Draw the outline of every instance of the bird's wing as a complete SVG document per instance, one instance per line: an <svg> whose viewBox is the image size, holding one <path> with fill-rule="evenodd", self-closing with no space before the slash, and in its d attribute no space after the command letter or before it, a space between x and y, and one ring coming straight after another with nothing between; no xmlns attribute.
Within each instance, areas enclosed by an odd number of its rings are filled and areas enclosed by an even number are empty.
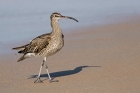
<svg viewBox="0 0 140 93"><path fill-rule="evenodd" d="M44 34L40 36L39 36L34 39L26 46L25 45L25 49L18 52L21 53L25 53L23 54L30 53L39 53L42 49L46 48L49 43L50 39L51 39L50 36L51 33L47 33L49 34Z"/></svg>

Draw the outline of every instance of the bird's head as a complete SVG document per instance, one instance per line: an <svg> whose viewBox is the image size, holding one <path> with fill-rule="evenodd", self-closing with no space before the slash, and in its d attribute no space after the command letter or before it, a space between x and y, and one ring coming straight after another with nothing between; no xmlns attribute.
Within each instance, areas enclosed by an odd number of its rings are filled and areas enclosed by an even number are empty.
<svg viewBox="0 0 140 93"><path fill-rule="evenodd" d="M53 20L57 20L57 21L61 19L61 18L65 18L74 20L74 21L78 22L79 21L75 19L75 18L67 16L64 16L57 12L55 12L51 14L50 19Z"/></svg>

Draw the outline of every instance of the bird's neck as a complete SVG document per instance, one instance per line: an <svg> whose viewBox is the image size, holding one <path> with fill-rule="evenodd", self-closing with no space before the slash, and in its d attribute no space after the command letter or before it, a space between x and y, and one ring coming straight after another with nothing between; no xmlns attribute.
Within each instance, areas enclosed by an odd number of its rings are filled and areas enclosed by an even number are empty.
<svg viewBox="0 0 140 93"><path fill-rule="evenodd" d="M52 30L52 34L57 35L62 35L62 31L58 23L58 20L52 20L51 23Z"/></svg>

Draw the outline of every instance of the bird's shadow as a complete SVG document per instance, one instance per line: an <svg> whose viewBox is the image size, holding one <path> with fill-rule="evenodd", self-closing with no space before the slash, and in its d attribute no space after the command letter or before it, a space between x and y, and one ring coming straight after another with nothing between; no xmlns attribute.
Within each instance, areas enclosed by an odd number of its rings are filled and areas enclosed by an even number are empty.
<svg viewBox="0 0 140 93"><path fill-rule="evenodd" d="M82 68L93 67L102 67L100 66L81 66L77 67L75 69L71 70L60 71L51 73L50 72L50 76L54 78L53 79L57 77L59 77L71 75L76 74L82 71L84 69ZM27 79L35 78L39 75L32 75ZM41 74L40 78L41 77L48 77L48 75L46 74Z"/></svg>

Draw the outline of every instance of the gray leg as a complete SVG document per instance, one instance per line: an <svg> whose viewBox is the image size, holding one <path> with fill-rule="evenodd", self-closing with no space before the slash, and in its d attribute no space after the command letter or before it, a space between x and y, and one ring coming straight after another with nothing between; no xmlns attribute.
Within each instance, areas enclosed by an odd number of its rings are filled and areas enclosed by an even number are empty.
<svg viewBox="0 0 140 93"><path fill-rule="evenodd" d="M34 82L35 84L38 80L38 82L42 82L40 78L41 71L45 61L43 59L43 61L40 68L39 73L36 80Z"/></svg>
<svg viewBox="0 0 140 93"><path fill-rule="evenodd" d="M58 82L58 80L54 80L51 78L49 73L47 64L45 63L45 67L49 78L50 82ZM46 63L46 58L45 56L44 60Z"/></svg>

